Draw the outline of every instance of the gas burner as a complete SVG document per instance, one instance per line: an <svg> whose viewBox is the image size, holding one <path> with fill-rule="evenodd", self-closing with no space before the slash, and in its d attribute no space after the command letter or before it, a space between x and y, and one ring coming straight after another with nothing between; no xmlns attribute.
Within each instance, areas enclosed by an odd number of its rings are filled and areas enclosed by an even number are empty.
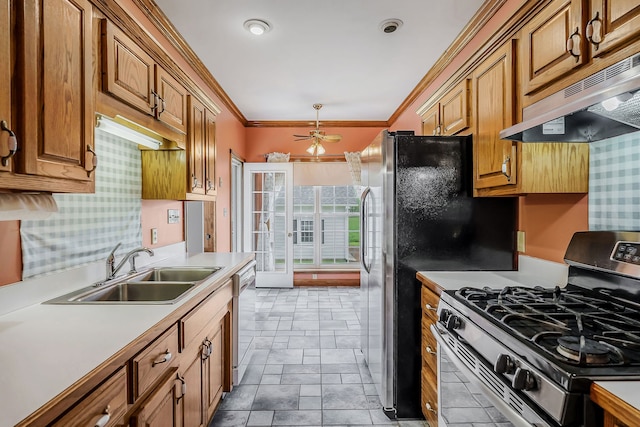
<svg viewBox="0 0 640 427"><path fill-rule="evenodd" d="M605 345L597 341L580 336L562 336L557 339L558 345L556 351L571 360L578 362L583 362L589 365L594 364L604 364L608 363L610 359L609 354L609 348Z"/></svg>

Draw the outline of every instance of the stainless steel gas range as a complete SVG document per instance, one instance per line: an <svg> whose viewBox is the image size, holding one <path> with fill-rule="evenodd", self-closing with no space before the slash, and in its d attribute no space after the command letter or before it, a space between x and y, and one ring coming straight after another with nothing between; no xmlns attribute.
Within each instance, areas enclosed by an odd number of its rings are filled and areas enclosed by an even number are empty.
<svg viewBox="0 0 640 427"><path fill-rule="evenodd" d="M508 287L503 289L471 288L443 292L438 309L439 320L431 329L448 358L479 386L485 396L513 425L543 427L590 427L599 425L596 407L589 401L589 385L596 380L640 379L640 232L597 232L575 233L564 257L570 268L567 287L546 288Z"/></svg>

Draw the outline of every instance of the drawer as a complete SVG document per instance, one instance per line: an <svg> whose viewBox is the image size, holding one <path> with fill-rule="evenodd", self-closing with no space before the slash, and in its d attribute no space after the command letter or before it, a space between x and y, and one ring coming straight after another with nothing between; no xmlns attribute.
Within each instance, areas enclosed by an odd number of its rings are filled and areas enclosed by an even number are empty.
<svg viewBox="0 0 640 427"><path fill-rule="evenodd" d="M144 350L132 359L133 391L134 399L137 398L147 390L168 368L176 364L178 353L178 330L177 325L174 325L153 342Z"/></svg>
<svg viewBox="0 0 640 427"><path fill-rule="evenodd" d="M429 368L423 367L422 369L421 384L421 395L422 411L429 424L429 426L434 427L438 425L438 418L437 413L438 409L437 388L437 377Z"/></svg>
<svg viewBox="0 0 640 427"><path fill-rule="evenodd" d="M422 320L422 349L421 349L423 360L423 365L429 366L433 372L437 372L437 355L430 352L437 352L437 342L430 329L429 328L433 321L429 318L423 315Z"/></svg>
<svg viewBox="0 0 640 427"><path fill-rule="evenodd" d="M436 310L440 299L438 295L434 293L429 289L423 285L422 290L422 311L434 320L437 320L437 315Z"/></svg>
<svg viewBox="0 0 640 427"><path fill-rule="evenodd" d="M62 418L52 425L55 427L68 427L97 425L99 420L106 421L105 427L115 426L115 425L122 422L121 417L126 412L127 406L127 381L126 370L123 366L114 374L96 389L77 404Z"/></svg>
<svg viewBox="0 0 640 427"><path fill-rule="evenodd" d="M196 339L200 340L202 337L201 333L206 326L211 325L214 318L222 308L226 306L232 298L232 282L230 280L180 320L180 350L182 351L190 345Z"/></svg>

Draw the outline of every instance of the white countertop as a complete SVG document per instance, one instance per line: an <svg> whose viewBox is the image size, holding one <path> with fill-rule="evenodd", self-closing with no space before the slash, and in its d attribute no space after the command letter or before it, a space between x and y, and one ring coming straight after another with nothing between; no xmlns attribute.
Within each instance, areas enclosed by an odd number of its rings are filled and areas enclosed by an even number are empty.
<svg viewBox="0 0 640 427"><path fill-rule="evenodd" d="M16 309L0 316L0 382L2 389L0 400L0 426L13 426L42 406L111 357L216 280L216 276L220 277L234 268L249 261L253 255L248 253L207 253L189 257L183 255L166 258L152 266L163 265L223 266L223 270L191 291L187 296L174 304L152 305L49 305L36 302L26 307ZM16 299L17 286L29 286L21 282L10 286L5 293ZM69 273L47 276L47 281L54 282L70 277ZM75 290L91 284L86 282L76 282ZM73 288L73 284L65 283L64 288ZM100 263L102 275L104 271L104 264ZM0 287L0 300L4 297Z"/></svg>
<svg viewBox="0 0 640 427"><path fill-rule="evenodd" d="M446 290L455 290L465 287L476 287L502 288L508 286L524 286L528 287L539 286L546 287L565 286L567 282L568 265L520 255L519 260L519 271L513 271L420 271L419 273Z"/></svg>
<svg viewBox="0 0 640 427"><path fill-rule="evenodd" d="M640 411L640 394L638 390L640 383L639 381L595 381L596 384L630 405L637 410Z"/></svg>

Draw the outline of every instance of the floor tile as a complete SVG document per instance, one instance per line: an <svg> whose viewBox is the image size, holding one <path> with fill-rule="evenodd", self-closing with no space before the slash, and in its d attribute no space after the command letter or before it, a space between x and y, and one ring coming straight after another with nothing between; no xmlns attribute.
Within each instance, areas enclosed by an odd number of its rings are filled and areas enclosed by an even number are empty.
<svg viewBox="0 0 640 427"><path fill-rule="evenodd" d="M275 411L273 422L273 426L307 426L318 425L322 423L322 411L318 410L302 410L286 411Z"/></svg>
<svg viewBox="0 0 640 427"><path fill-rule="evenodd" d="M367 400L362 385L352 384L322 384L322 391L323 409L369 409Z"/></svg>
<svg viewBox="0 0 640 427"><path fill-rule="evenodd" d="M248 422L247 421L247 426L271 426L273 421L274 411L251 411Z"/></svg>
<svg viewBox="0 0 640 427"><path fill-rule="evenodd" d="M363 425L372 424L370 415L368 410L323 410L323 425Z"/></svg>
<svg viewBox="0 0 640 427"><path fill-rule="evenodd" d="M213 419L209 426L214 427L244 427L249 419L250 413L249 411L230 411L218 410L215 414Z"/></svg>
<svg viewBox="0 0 640 427"><path fill-rule="evenodd" d="M260 385L255 396L251 409L254 410L294 410L298 408L298 404L300 385Z"/></svg>
<svg viewBox="0 0 640 427"><path fill-rule="evenodd" d="M267 359L266 364L301 364L303 360L303 349L272 349Z"/></svg>

